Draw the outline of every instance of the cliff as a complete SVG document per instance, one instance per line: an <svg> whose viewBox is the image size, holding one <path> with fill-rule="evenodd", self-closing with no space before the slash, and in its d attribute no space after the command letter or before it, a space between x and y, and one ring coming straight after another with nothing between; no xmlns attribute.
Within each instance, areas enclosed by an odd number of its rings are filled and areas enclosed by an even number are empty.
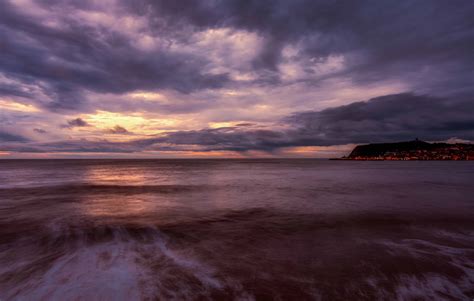
<svg viewBox="0 0 474 301"><path fill-rule="evenodd" d="M349 156L344 158L350 160L474 160L474 144L464 144L458 143L454 144L440 143L429 143L417 139L412 141L392 143L386 143L362 145L355 147Z"/></svg>

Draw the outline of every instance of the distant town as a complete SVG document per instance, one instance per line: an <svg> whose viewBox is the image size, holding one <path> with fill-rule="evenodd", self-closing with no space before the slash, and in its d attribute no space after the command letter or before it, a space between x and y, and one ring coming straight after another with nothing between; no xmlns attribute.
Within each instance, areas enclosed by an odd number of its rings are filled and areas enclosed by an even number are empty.
<svg viewBox="0 0 474 301"><path fill-rule="evenodd" d="M349 156L342 158L338 160L424 160L474 160L474 144L454 143L456 144L440 143L430 143L416 139L412 141L392 143L385 143L362 145L356 146Z"/></svg>

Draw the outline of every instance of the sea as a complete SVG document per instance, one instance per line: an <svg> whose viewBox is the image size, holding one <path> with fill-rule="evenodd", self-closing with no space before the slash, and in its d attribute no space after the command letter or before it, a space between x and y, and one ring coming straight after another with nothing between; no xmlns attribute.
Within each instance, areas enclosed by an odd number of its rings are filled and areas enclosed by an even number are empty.
<svg viewBox="0 0 474 301"><path fill-rule="evenodd" d="M338 161L303 159L237 159L85 160L0 160L0 300L324 300L474 300L474 162L436 161Z"/></svg>

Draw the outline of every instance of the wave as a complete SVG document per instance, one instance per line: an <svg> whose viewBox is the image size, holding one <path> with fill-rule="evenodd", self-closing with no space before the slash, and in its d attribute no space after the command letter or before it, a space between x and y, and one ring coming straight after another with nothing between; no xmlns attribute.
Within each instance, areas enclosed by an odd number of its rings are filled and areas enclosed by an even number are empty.
<svg viewBox="0 0 474 301"><path fill-rule="evenodd" d="M370 300L385 299L442 299L447 296L464 300L473 293L469 290L474 287L473 222L468 219L418 214L410 217L385 214L349 214L327 215L278 211L265 208L253 208L244 210L228 210L193 218L187 217L161 223L141 223L134 221L75 218L65 218L46 224L30 219L29 223L10 224L11 240L0 244L0 298L7 300L49 299L122 300L154 299L167 300L227 299L253 300L258 299L345 300L349 298ZM5 236L5 225L0 225L0 238Z"/></svg>
<svg viewBox="0 0 474 301"><path fill-rule="evenodd" d="M99 244L95 235L83 230L79 236L70 230L57 232L62 234L48 242L48 246L33 249L30 245L30 253L23 250L21 260L17 260L0 268L0 298L8 300L115 300L164 299L190 299L199 290L205 293L214 289L221 289L220 281L215 278L211 269L188 257L182 256L167 246L167 238L158 229L150 228L128 229L120 228L95 230L103 234ZM70 240L67 249L64 249L64 236L81 241L72 248ZM16 253L22 248L17 246ZM7 255L3 249L3 258Z"/></svg>
<svg viewBox="0 0 474 301"><path fill-rule="evenodd" d="M215 189L216 188L205 185L108 185L86 184L67 184L65 185L46 186L28 187L4 188L0 188L0 197L11 198L19 196L48 196L56 194L79 194L83 193L92 194L116 194L127 195L151 193L175 193L199 191L211 189Z"/></svg>

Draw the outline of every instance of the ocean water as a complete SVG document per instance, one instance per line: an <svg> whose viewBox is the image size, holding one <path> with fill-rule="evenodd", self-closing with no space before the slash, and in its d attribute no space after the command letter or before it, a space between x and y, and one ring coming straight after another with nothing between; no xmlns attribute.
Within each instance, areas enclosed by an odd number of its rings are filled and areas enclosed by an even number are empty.
<svg viewBox="0 0 474 301"><path fill-rule="evenodd" d="M474 162L366 162L311 160L276 160L0 160L0 300L309 300L472 300L474 296Z"/></svg>

